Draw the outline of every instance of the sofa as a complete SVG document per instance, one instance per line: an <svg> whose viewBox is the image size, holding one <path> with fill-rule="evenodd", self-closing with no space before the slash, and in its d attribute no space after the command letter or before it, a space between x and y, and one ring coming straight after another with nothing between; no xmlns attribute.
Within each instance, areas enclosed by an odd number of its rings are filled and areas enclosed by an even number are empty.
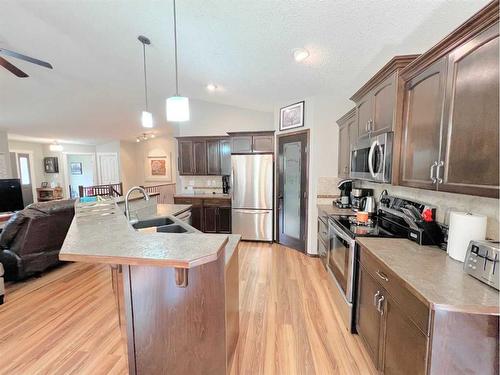
<svg viewBox="0 0 500 375"><path fill-rule="evenodd" d="M4 279L3 274L4 276L4 270L1 262L0 265L0 305L2 305L4 301L5 292Z"/></svg>
<svg viewBox="0 0 500 375"><path fill-rule="evenodd" d="M0 261L5 271L5 281L18 281L39 273L60 263L58 256L68 230L74 216L74 200L61 200L55 201L31 204L11 217L0 235Z"/></svg>

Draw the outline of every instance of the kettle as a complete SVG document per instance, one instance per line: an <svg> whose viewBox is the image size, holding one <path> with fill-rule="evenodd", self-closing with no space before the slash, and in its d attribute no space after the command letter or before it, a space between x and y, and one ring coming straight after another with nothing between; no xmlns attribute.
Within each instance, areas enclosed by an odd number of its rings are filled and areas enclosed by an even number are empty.
<svg viewBox="0 0 500 375"><path fill-rule="evenodd" d="M376 213L376 202L374 197L372 196L366 196L361 198L360 203L360 211L362 211L366 212L370 215L372 215Z"/></svg>

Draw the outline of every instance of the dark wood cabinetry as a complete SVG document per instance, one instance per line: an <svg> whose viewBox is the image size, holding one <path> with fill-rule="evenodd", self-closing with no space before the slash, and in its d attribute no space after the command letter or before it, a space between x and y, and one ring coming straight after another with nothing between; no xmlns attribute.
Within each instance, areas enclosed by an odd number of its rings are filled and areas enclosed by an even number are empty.
<svg viewBox="0 0 500 375"><path fill-rule="evenodd" d="M178 155L179 175L230 175L230 154L231 154L229 137L182 137L178 139Z"/></svg>
<svg viewBox="0 0 500 375"><path fill-rule="evenodd" d="M498 152L499 130L499 44L498 1L494 1L403 70L401 74L405 84L401 160L399 168L399 181L400 185L443 191L499 198L499 156Z"/></svg>
<svg viewBox="0 0 500 375"><path fill-rule="evenodd" d="M373 275L361 264L359 268L358 281L358 303L356 321L356 328L363 341L368 352L376 368L384 374L425 374L427 353L428 338L411 319L396 300Z"/></svg>
<svg viewBox="0 0 500 375"><path fill-rule="evenodd" d="M274 131L266 131L264 132L248 132L228 133L231 137L232 144L231 147L231 152L238 154L265 153L274 153Z"/></svg>
<svg viewBox="0 0 500 375"><path fill-rule="evenodd" d="M336 121L339 126L339 140L338 163L338 176L344 178L349 177L350 167L350 150L351 146L356 142L357 136L357 130L356 110L355 107L338 120Z"/></svg>
<svg viewBox="0 0 500 375"><path fill-rule="evenodd" d="M191 211L192 215L191 219L192 221L191 225L195 228L206 233L222 233L231 234L231 201L228 199L214 198L178 197L174 197L174 204L188 204L192 205Z"/></svg>

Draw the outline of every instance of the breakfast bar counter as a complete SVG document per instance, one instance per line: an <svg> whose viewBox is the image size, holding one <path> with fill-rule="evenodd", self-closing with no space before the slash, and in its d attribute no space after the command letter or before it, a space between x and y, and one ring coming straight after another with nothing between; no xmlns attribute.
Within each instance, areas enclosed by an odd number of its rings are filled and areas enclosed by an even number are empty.
<svg viewBox="0 0 500 375"><path fill-rule="evenodd" d="M158 205L153 201L134 201L130 208L130 221L125 217L121 201L108 200L86 204L76 203L75 215L60 253L60 260L110 264L111 278L119 315L120 326L126 349L130 374L226 374L231 363L239 333L239 296L238 247L240 235L206 234L200 232L175 216L190 209L190 205Z"/></svg>

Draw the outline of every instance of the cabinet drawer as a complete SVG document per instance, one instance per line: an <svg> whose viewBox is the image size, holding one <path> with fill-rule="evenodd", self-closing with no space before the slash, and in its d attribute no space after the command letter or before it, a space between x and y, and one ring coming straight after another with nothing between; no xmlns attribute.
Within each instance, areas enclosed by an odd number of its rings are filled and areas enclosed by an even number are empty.
<svg viewBox="0 0 500 375"><path fill-rule="evenodd" d="M174 197L174 203L177 204L187 204L195 206L200 206L203 204L203 200L200 198L182 198Z"/></svg>
<svg viewBox="0 0 500 375"><path fill-rule="evenodd" d="M398 303L411 320L416 324L423 333L429 336L429 307L421 301L406 288L403 281L393 272L372 255L365 247L360 246L359 257L359 262L387 291Z"/></svg>
<svg viewBox="0 0 500 375"><path fill-rule="evenodd" d="M207 206L216 207L231 207L231 202L229 199L211 198L206 198L203 200L203 204L206 208Z"/></svg>

